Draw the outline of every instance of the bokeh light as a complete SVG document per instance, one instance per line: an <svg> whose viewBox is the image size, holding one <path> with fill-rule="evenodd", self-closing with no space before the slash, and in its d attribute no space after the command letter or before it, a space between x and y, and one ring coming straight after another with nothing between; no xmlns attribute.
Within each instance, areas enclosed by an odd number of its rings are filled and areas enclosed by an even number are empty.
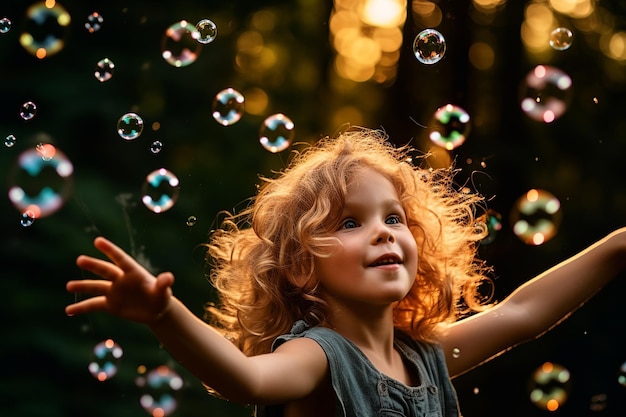
<svg viewBox="0 0 626 417"><path fill-rule="evenodd" d="M109 380L117 374L120 360L123 355L123 350L120 345L111 339L107 339L95 345L93 351L93 357L88 366L88 369L92 376L101 382Z"/></svg>
<svg viewBox="0 0 626 417"><path fill-rule="evenodd" d="M437 109L434 114L431 122L429 126L429 139L437 145L448 150L455 149L464 143L470 130L470 115L462 108L452 104L448 104Z"/></svg>
<svg viewBox="0 0 626 417"><path fill-rule="evenodd" d="M525 243L531 245L540 245L550 240L557 234L561 220L561 209L560 201L551 193L547 191L539 189L531 189L517 200L511 211L511 221L514 234Z"/></svg>
<svg viewBox="0 0 626 417"><path fill-rule="evenodd" d="M197 59L200 53L202 45L199 41L201 34L195 26L184 20L182 20L171 25L165 32L162 38L161 46L162 56L166 62L175 67L184 67L194 63Z"/></svg>
<svg viewBox="0 0 626 417"><path fill-rule="evenodd" d="M184 385L183 379L177 372L167 365L162 365L136 378L136 384L141 391L140 400L140 404L145 411L150 415L154 417L163 417L171 415L178 408L178 394L182 389Z"/></svg>
<svg viewBox="0 0 626 417"><path fill-rule="evenodd" d="M217 93L212 103L212 114L214 119L223 126L229 126L239 121L244 113L245 99L243 95L238 91L232 88L227 88Z"/></svg>
<svg viewBox="0 0 626 417"><path fill-rule="evenodd" d="M563 71L555 67L544 65L539 65L529 72L525 78L525 82L522 87L522 94L521 107L524 113L533 120L546 123L550 123L562 116L566 111L570 101L572 81L570 77Z"/></svg>
<svg viewBox="0 0 626 417"><path fill-rule="evenodd" d="M571 376L569 371L563 366L559 364L550 362L545 362L532 373L529 383L530 401L536 406L542 410L554 412L563 406L567 400L571 389Z"/></svg>
<svg viewBox="0 0 626 417"><path fill-rule="evenodd" d="M26 17L23 31L19 39L22 46L27 52L40 59L52 56L60 52L65 47L65 41L71 20L70 15L64 7L54 1L46 1L32 4L26 11Z"/></svg>
<svg viewBox="0 0 626 417"><path fill-rule="evenodd" d="M153 212L158 214L166 211L173 207L177 200L179 195L179 179L170 171L164 168L160 168L148 174L142 188L142 201L147 208Z"/></svg>
<svg viewBox="0 0 626 417"><path fill-rule="evenodd" d="M261 126L259 140L262 146L267 150L273 153L281 152L289 147L295 136L295 126L292 120L283 114L279 113L270 116L266 118Z"/></svg>
<svg viewBox="0 0 626 417"><path fill-rule="evenodd" d="M128 140L132 140L136 139L140 136L143 131L144 124L143 120L140 116L135 113L130 112L123 115L118 119L117 126L117 131L119 136L123 139Z"/></svg>
<svg viewBox="0 0 626 417"><path fill-rule="evenodd" d="M432 29L426 29L417 34L413 42L413 52L418 61L424 64L432 65L440 61L444 57L447 46L444 36L436 30Z"/></svg>
<svg viewBox="0 0 626 417"><path fill-rule="evenodd" d="M72 183L73 165L63 153L50 144L41 144L34 148L28 149L19 155L16 166L10 176L9 199L20 213L32 212L34 218L49 216L60 209L71 193Z"/></svg>

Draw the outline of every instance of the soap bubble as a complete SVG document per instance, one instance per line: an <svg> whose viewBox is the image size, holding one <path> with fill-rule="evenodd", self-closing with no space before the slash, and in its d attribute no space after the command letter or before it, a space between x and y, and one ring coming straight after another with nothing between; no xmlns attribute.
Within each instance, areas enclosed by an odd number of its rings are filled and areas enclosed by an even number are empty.
<svg viewBox="0 0 626 417"><path fill-rule="evenodd" d="M118 119L117 127L117 131L120 137L126 140L133 140L139 137L143 130L143 119L135 113L126 113Z"/></svg>
<svg viewBox="0 0 626 417"><path fill-rule="evenodd" d="M526 75L525 82L522 88L522 94L521 107L527 116L534 120L546 123L550 123L564 114L568 106L571 93L572 80L566 73L559 69L551 66L543 65L538 65Z"/></svg>
<svg viewBox="0 0 626 417"><path fill-rule="evenodd" d="M15 144L17 140L15 136L16 135L10 134L6 136L5 139L4 143L6 147L13 147Z"/></svg>
<svg viewBox="0 0 626 417"><path fill-rule="evenodd" d="M455 149L465 142L470 129L470 116L465 110L456 105L448 104L448 105L438 108L434 114L430 128L429 138L435 144L449 150Z"/></svg>
<svg viewBox="0 0 626 417"><path fill-rule="evenodd" d="M144 183L142 191L142 201L147 208L157 214L168 210L174 205L178 198L179 192L179 179L171 172L163 167L148 174Z"/></svg>
<svg viewBox="0 0 626 417"><path fill-rule="evenodd" d="M566 368L559 364L550 362L546 362L536 369L533 373L530 380L530 401L540 409L553 412L560 408L567 400L571 386L570 373Z"/></svg>
<svg viewBox="0 0 626 417"><path fill-rule="evenodd" d="M531 189L517 200L511 211L511 219L514 234L520 238L525 243L531 245L541 245L554 237L558 231L561 219L560 202L554 195L547 191L538 189Z"/></svg>
<svg viewBox="0 0 626 417"><path fill-rule="evenodd" d="M93 358L89 364L88 369L92 376L101 382L108 380L117 374L119 362L123 355L123 351L119 344L118 344L110 338L95 345L93 352Z"/></svg>
<svg viewBox="0 0 626 417"><path fill-rule="evenodd" d="M171 25L165 32L161 43L162 57L171 65L177 67L182 67L187 66L195 62L199 55L202 45L198 41L201 35L196 27L184 20L182 20Z"/></svg>
<svg viewBox="0 0 626 417"><path fill-rule="evenodd" d="M480 220L484 221L487 227L487 234L480 242L480 244L485 245L492 243L495 241L497 233L502 229L502 217L500 213L492 209L489 209L486 214L482 216Z"/></svg>
<svg viewBox="0 0 626 417"><path fill-rule="evenodd" d="M26 121L30 120L34 118L37 112L37 108L36 104L31 101L30 101L23 103L20 107L19 113L21 118Z"/></svg>
<svg viewBox="0 0 626 417"><path fill-rule="evenodd" d="M8 33L11 28L12 24L11 20L5 17L0 19L0 34Z"/></svg>
<svg viewBox="0 0 626 417"><path fill-rule="evenodd" d="M413 51L416 58L423 64L434 64L440 61L444 57L446 50L446 41L442 34L436 30L432 29L425 29L416 36L413 42Z"/></svg>
<svg viewBox="0 0 626 417"><path fill-rule="evenodd" d="M260 132L260 136L259 140L262 146L267 150L273 153L281 152L289 147L295 136L295 126L291 119L283 114L279 113L270 116L264 120Z"/></svg>
<svg viewBox="0 0 626 417"><path fill-rule="evenodd" d="M62 50L65 44L64 39L70 26L71 18L69 14L59 3L53 2L37 2L29 7L26 12L26 19L23 32L20 36L19 41L26 51L40 59L42 59L56 54Z"/></svg>
<svg viewBox="0 0 626 417"><path fill-rule="evenodd" d="M162 142L158 140L154 140L150 147L150 151L154 154L156 154L160 152L162 150L163 146Z"/></svg>
<svg viewBox="0 0 626 417"><path fill-rule="evenodd" d="M560 51L569 49L572 44L573 38L573 34L568 28L560 27L555 29L551 32L550 37L549 43L552 48Z"/></svg>
<svg viewBox="0 0 626 417"><path fill-rule="evenodd" d="M99 30L100 30L102 24L104 20L102 16L97 12L92 12L87 18L87 20L84 26L91 33L93 33Z"/></svg>
<svg viewBox="0 0 626 417"><path fill-rule="evenodd" d="M31 226L34 222L37 216L35 212L29 209L27 209L21 214L21 218L20 223L23 227L27 227Z"/></svg>
<svg viewBox="0 0 626 417"><path fill-rule="evenodd" d="M95 78L101 82L104 82L109 80L112 78L115 67L115 65L109 58L105 58L97 62L96 67L94 74Z"/></svg>
<svg viewBox="0 0 626 417"><path fill-rule="evenodd" d="M176 410L178 405L177 394L184 387L184 382L181 376L169 366L162 365L136 378L136 384L141 391L140 402L141 406L152 416L158 416L162 417L170 415Z"/></svg>
<svg viewBox="0 0 626 417"><path fill-rule="evenodd" d="M71 178L73 171L73 166L67 157L52 145L48 144L41 144L36 148L27 150L19 155L17 164L10 178L12 184L9 189L9 198L13 205L23 214L28 210L33 213L34 218L44 217L52 214L61 208L63 204L69 196L71 189Z"/></svg>
<svg viewBox="0 0 626 417"><path fill-rule="evenodd" d="M216 24L212 21L208 19L202 19L196 24L196 28L200 35L197 41L203 44L207 44L213 42L217 35L217 28Z"/></svg>
<svg viewBox="0 0 626 417"><path fill-rule="evenodd" d="M187 218L186 223L186 225L190 227L194 226L195 225L197 221L197 217L192 215L191 215Z"/></svg>
<svg viewBox="0 0 626 417"><path fill-rule="evenodd" d="M216 121L224 126L229 126L240 120L244 111L244 104L245 100L242 94L232 88L228 88L219 92L214 98L212 106L213 111L212 115Z"/></svg>

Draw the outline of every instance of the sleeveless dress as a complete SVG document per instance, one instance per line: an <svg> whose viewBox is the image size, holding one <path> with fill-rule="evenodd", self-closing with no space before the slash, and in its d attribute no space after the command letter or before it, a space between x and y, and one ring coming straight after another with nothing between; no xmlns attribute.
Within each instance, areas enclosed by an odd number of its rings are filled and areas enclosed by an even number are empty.
<svg viewBox="0 0 626 417"><path fill-rule="evenodd" d="M273 343L272 351L286 341L302 337L310 338L319 344L327 356L332 384L336 396L334 417L460 417L456 393L450 380L441 346L437 344L418 342L403 332L396 330L394 345L405 361L411 368L411 372L419 378L419 386L413 387L404 384L379 372L359 348L350 341L331 329L320 327L309 327L305 322L300 320L293 325L290 333L278 337ZM257 406L255 416L260 417L283 417L282 405Z"/></svg>

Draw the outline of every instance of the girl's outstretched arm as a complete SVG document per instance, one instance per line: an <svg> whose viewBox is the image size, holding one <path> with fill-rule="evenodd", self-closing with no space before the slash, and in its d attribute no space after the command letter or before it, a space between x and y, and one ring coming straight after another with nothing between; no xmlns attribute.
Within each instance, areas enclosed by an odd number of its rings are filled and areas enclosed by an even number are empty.
<svg viewBox="0 0 626 417"><path fill-rule="evenodd" d="M458 375L524 341L537 337L544 333L564 319L598 291L622 270L626 268L626 227L615 231L576 255L557 265L522 285L501 302L490 309L450 325L446 336L442 343L447 359L449 371L452 376Z"/></svg>
<svg viewBox="0 0 626 417"><path fill-rule="evenodd" d="M155 277L120 248L106 239L99 237L94 240L95 247L108 257L111 262L83 255L77 257L77 266L102 278L71 281L67 283L68 292L92 294L92 297L66 306L66 314L72 315L100 311L107 312L126 319L146 324L169 352L185 367L202 381L230 400L243 403L259 403L285 402L306 396L322 383L327 372L326 355L315 341L304 338L290 341L285 343L273 353L251 357L246 356L208 324L196 316L171 294L174 277L171 273L162 273Z"/></svg>

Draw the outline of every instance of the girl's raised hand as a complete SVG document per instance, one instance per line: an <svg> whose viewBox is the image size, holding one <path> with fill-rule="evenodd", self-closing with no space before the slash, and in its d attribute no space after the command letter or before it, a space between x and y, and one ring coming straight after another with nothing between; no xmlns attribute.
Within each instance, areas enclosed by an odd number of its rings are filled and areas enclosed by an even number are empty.
<svg viewBox="0 0 626 417"><path fill-rule="evenodd" d="M101 279L72 280L67 283L66 287L69 292L89 294L93 296L69 305L65 308L66 314L71 315L102 311L130 320L143 323L151 323L158 319L167 309L172 295L171 287L174 281L174 275L168 272L162 273L155 277L123 250L108 240L102 237L97 237L94 241L94 246L111 260L110 262L81 254L76 261L77 266L100 277Z"/></svg>

